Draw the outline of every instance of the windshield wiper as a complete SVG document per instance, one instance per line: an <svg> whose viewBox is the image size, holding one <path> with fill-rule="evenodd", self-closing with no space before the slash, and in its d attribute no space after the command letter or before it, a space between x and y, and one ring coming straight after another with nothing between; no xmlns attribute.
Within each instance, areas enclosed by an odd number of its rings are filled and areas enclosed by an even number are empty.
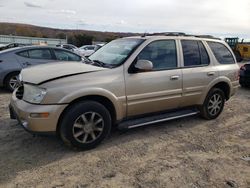
<svg viewBox="0 0 250 188"><path fill-rule="evenodd" d="M92 60L93 62L101 67L105 67L106 64L103 62L99 60Z"/></svg>
<svg viewBox="0 0 250 188"><path fill-rule="evenodd" d="M111 64L107 64L99 60L92 60L88 58L85 58L88 60L84 63L92 65L96 65L100 67L111 68L115 67L115 65Z"/></svg>

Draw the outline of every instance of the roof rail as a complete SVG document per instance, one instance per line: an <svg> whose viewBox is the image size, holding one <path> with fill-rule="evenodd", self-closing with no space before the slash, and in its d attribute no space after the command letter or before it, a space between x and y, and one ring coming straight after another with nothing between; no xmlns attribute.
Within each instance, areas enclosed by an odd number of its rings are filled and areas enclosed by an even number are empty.
<svg viewBox="0 0 250 188"><path fill-rule="evenodd" d="M211 35L198 35L188 34L181 32L167 32L163 33L156 33L150 34L144 33L142 37L151 36L161 36L159 35L168 36L182 36L191 37L204 38L213 39L222 40L219 38L215 37Z"/></svg>
<svg viewBox="0 0 250 188"><path fill-rule="evenodd" d="M204 38L213 39L222 40L220 38L212 36L213 35L192 35L195 37L200 38Z"/></svg>
<svg viewBox="0 0 250 188"><path fill-rule="evenodd" d="M162 33L154 33L150 34L144 33L143 37L144 36L158 36L156 35L160 36L158 35L171 36L186 36L186 34L182 32L166 32Z"/></svg>

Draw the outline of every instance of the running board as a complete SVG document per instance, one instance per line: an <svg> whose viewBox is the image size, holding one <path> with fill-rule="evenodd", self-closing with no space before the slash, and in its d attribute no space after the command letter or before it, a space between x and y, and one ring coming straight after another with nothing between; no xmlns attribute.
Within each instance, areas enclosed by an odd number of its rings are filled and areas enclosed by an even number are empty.
<svg viewBox="0 0 250 188"><path fill-rule="evenodd" d="M131 129L134 128L152 124L168 121L172 120L186 117L195 115L199 113L199 111L195 109L184 109L186 110L181 110L173 112L166 113L164 114L156 115L148 117L139 118L137 119L129 120L122 122L118 125L118 129L121 130Z"/></svg>

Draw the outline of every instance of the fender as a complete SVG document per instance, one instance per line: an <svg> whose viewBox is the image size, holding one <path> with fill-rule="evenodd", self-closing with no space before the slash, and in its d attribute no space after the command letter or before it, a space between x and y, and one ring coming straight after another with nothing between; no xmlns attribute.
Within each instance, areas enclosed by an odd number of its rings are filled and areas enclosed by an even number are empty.
<svg viewBox="0 0 250 188"><path fill-rule="evenodd" d="M224 76L219 76L221 77L218 77L212 81L211 81L207 87L205 92L203 92L203 94L200 99L199 102L199 103L201 106L204 102L209 91L217 84L223 82L227 84L228 84L229 88L230 88L230 92L229 96L231 96L233 86L231 80L228 78Z"/></svg>
<svg viewBox="0 0 250 188"><path fill-rule="evenodd" d="M124 118L126 115L126 98L127 97L123 96L118 97L114 95L114 94L107 90L100 88L85 88L72 92L62 98L58 103L61 104L68 104L75 100L79 98L96 95L94 96L97 96L104 97L110 100L113 104L114 105L117 117L117 120Z"/></svg>

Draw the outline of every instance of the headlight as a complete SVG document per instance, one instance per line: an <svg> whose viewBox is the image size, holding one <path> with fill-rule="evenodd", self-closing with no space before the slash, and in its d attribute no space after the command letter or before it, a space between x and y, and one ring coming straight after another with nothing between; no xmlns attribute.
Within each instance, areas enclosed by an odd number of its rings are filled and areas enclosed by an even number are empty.
<svg viewBox="0 0 250 188"><path fill-rule="evenodd" d="M30 85L24 84L24 91L23 100L24 100L31 103L37 103L35 104L41 103L41 102L46 94L47 93L45 89L41 88L40 88L37 86Z"/></svg>

